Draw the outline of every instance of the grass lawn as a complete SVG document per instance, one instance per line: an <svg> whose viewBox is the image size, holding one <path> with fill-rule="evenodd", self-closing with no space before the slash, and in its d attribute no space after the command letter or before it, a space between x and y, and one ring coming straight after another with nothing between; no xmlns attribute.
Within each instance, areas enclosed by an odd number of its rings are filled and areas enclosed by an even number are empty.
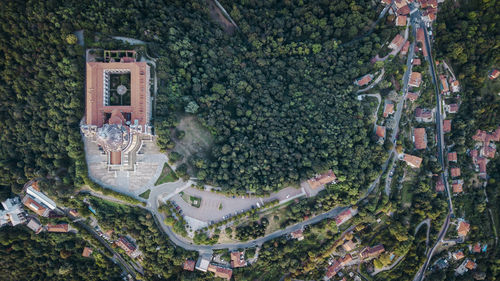
<svg viewBox="0 0 500 281"><path fill-rule="evenodd" d="M161 174L157 181L156 180L155 186L168 182L173 182L177 180L178 180L178 176L176 174L170 167L167 163L165 163Z"/></svg>
<svg viewBox="0 0 500 281"><path fill-rule="evenodd" d="M146 199L146 200L150 198L149 197L151 190L148 189L148 190L140 194L139 197Z"/></svg>
<svg viewBox="0 0 500 281"><path fill-rule="evenodd" d="M411 192L409 190L409 184L403 184L403 186L401 190L401 198L404 205L409 207L411 206L412 196Z"/></svg>
<svg viewBox="0 0 500 281"><path fill-rule="evenodd" d="M190 205L194 207L199 208L201 204L201 200L203 200L199 197L193 196L186 194L183 192L180 193L182 199L186 202L190 204Z"/></svg>

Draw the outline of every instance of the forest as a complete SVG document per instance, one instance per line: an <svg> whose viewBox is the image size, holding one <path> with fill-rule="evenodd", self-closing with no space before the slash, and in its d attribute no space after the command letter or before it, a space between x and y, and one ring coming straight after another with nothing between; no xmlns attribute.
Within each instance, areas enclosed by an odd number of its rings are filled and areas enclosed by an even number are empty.
<svg viewBox="0 0 500 281"><path fill-rule="evenodd" d="M90 276L95 280L120 280L121 271L119 267L101 253L95 250L91 258L85 258L81 256L84 247L89 245L84 240L80 239L72 233L41 233L37 235L23 225L13 228L8 227L0 229L0 274L2 280L86 280Z"/></svg>
<svg viewBox="0 0 500 281"><path fill-rule="evenodd" d="M39 176L57 177L60 190L71 191L75 184L89 183L78 126L83 114L84 102L84 48L76 43L72 32L83 29L86 41L95 46L111 46L95 39L111 35L123 35L147 41L149 54L158 58L159 92L155 125L159 144L164 150L174 148L170 136L180 113L195 114L216 139L207 156L195 155L188 161L201 181L219 185L234 193L251 191L262 195L330 168L340 175L346 175L346 183L358 188L373 178L375 166L382 161L383 153L372 146L370 140L369 109L355 100L353 80L371 70L367 63L375 54L388 30L377 26L374 32L363 38L380 9L380 5L367 1L247 1L223 3L241 26L235 34L227 34L214 22L202 0L187 3L183 1L111 2L67 1L62 4L58 1L30 1L20 4L14 1L5 1L1 10L0 53L5 59L0 62L0 90L2 143L0 157L0 185L11 188L16 192L27 179ZM355 39L354 44L342 45Z"/></svg>

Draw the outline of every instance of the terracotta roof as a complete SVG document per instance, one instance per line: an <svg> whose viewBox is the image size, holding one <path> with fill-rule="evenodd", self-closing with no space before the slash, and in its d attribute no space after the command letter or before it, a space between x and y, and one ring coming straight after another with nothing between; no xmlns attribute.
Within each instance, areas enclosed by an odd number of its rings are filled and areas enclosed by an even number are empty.
<svg viewBox="0 0 500 281"><path fill-rule="evenodd" d="M394 113L394 104L392 103L387 103L389 102L385 103L383 115L384 118L388 117L389 115Z"/></svg>
<svg viewBox="0 0 500 281"><path fill-rule="evenodd" d="M417 168L419 168L421 164L422 160L422 158L415 156L407 154L404 154L403 159L406 163L412 167Z"/></svg>
<svg viewBox="0 0 500 281"><path fill-rule="evenodd" d="M400 15L408 15L410 13L410 9L408 5L406 5L402 7L397 10L397 14Z"/></svg>
<svg viewBox="0 0 500 281"><path fill-rule="evenodd" d="M295 239L302 240L303 238L303 231L302 229L298 229L298 230L291 232L291 237Z"/></svg>
<svg viewBox="0 0 500 281"><path fill-rule="evenodd" d="M422 81L422 77L421 73L417 72L412 72L410 76L410 77L408 85L412 86L413 87L419 87Z"/></svg>
<svg viewBox="0 0 500 281"><path fill-rule="evenodd" d="M327 268L326 277L329 278L330 278L336 275L342 268L341 263L336 260L334 260L332 264L332 265Z"/></svg>
<svg viewBox="0 0 500 281"><path fill-rule="evenodd" d="M230 280L232 275L232 270L228 268L225 268L211 264L208 267L208 271L209 271L214 273L216 277L224 278L225 279Z"/></svg>
<svg viewBox="0 0 500 281"><path fill-rule="evenodd" d="M392 49L396 50L401 48L405 42L405 41L404 37L400 34L397 34L393 39L389 45L388 47Z"/></svg>
<svg viewBox="0 0 500 281"><path fill-rule="evenodd" d="M149 107L149 67L146 62L133 62L129 63L113 62L106 63L104 62L87 62L86 67L86 108L85 121L86 125L95 125L100 128L104 123L104 114L113 112L115 110L131 113L132 124L137 119L140 125L147 125L149 122L149 115L151 110ZM104 73L113 70L130 71L130 89L131 101L130 106L106 106L104 103Z"/></svg>
<svg viewBox="0 0 500 281"><path fill-rule="evenodd" d="M458 225L457 231L459 236L466 236L468 233L470 229L470 224L466 222L461 220Z"/></svg>
<svg viewBox="0 0 500 281"><path fill-rule="evenodd" d="M426 137L427 137L426 133L425 128L414 128L413 132L414 138L415 148L418 149L426 149L427 147L427 141Z"/></svg>
<svg viewBox="0 0 500 281"><path fill-rule="evenodd" d="M317 177L312 178L308 180L309 185L314 189L326 184L333 182L336 180L336 176L333 172L332 170L328 170L327 172L316 176Z"/></svg>
<svg viewBox="0 0 500 281"><path fill-rule="evenodd" d="M136 250L136 246L129 242L126 238L122 236L116 242L115 240L115 244L121 248L129 255L134 251Z"/></svg>
<svg viewBox="0 0 500 281"><path fill-rule="evenodd" d="M433 115L431 110L425 109L418 107L415 110L415 117L418 118L427 119L432 118L432 114Z"/></svg>
<svg viewBox="0 0 500 281"><path fill-rule="evenodd" d="M379 126L377 125L376 131L376 135L380 138L385 138L386 132L386 127L384 126Z"/></svg>
<svg viewBox="0 0 500 281"><path fill-rule="evenodd" d="M482 174L486 174L487 170L486 171L487 160L486 158L480 157L479 157L477 161L477 163L479 167L479 172Z"/></svg>
<svg viewBox="0 0 500 281"><path fill-rule="evenodd" d="M90 257L90 255L91 255L93 251L92 249L88 247L84 247L84 249L82 253L82 256L85 257Z"/></svg>
<svg viewBox="0 0 500 281"><path fill-rule="evenodd" d="M491 140L494 141L499 142L500 140L500 126L493 132L492 132L491 136Z"/></svg>
<svg viewBox="0 0 500 281"><path fill-rule="evenodd" d="M403 47L401 51L401 55L404 55L402 56L406 55L409 49L410 43L411 42L407 41L406 42Z"/></svg>
<svg viewBox="0 0 500 281"><path fill-rule="evenodd" d="M186 259L183 265L183 269L186 270L190 271L194 271L196 262L194 260Z"/></svg>
<svg viewBox="0 0 500 281"><path fill-rule="evenodd" d="M355 247L355 244L351 241L353 240L349 240L345 242L342 246L345 251L348 252L352 251Z"/></svg>
<svg viewBox="0 0 500 281"><path fill-rule="evenodd" d="M394 2L396 6L398 9L406 5L406 1L404 0L394 0Z"/></svg>
<svg viewBox="0 0 500 281"><path fill-rule="evenodd" d="M477 264L471 260L469 260L466 265L465 267L470 270L474 270L476 268Z"/></svg>
<svg viewBox="0 0 500 281"><path fill-rule="evenodd" d="M455 260L459 260L465 257L464 253L462 251L458 251L458 252L453 253L453 257Z"/></svg>
<svg viewBox="0 0 500 281"><path fill-rule="evenodd" d="M78 210L72 209L69 211L69 214L75 217L79 216L78 212L76 211Z"/></svg>
<svg viewBox="0 0 500 281"><path fill-rule="evenodd" d="M407 94L407 98L411 101L415 101L417 100L419 96L418 93L408 92Z"/></svg>
<svg viewBox="0 0 500 281"><path fill-rule="evenodd" d="M69 225L67 224L59 224L55 225L49 224L47 226L47 231L52 232L68 232L69 230Z"/></svg>
<svg viewBox="0 0 500 281"><path fill-rule="evenodd" d="M425 36L424 31L422 28L417 28L417 41L424 42L425 38L424 40Z"/></svg>
<svg viewBox="0 0 500 281"><path fill-rule="evenodd" d="M448 106L448 110L450 113L454 113L458 112L459 107L457 103L456 105L455 103L453 104L449 104Z"/></svg>
<svg viewBox="0 0 500 281"><path fill-rule="evenodd" d="M436 184L435 188L436 192L443 192L445 189L445 187L441 177L439 176L437 181Z"/></svg>
<svg viewBox="0 0 500 281"><path fill-rule="evenodd" d="M478 141L485 141L487 135L486 132L478 129L476 132L477 133L473 136L472 137L473 140Z"/></svg>
<svg viewBox="0 0 500 281"><path fill-rule="evenodd" d="M463 182L459 180L454 180L452 184L452 188L454 193L462 193L463 191Z"/></svg>
<svg viewBox="0 0 500 281"><path fill-rule="evenodd" d="M477 161L478 153L479 152L475 149L470 151L470 155L474 163L478 162Z"/></svg>
<svg viewBox="0 0 500 281"><path fill-rule="evenodd" d="M348 209L339 214L335 219L337 225L341 224L342 223L351 217L352 217L351 211L352 210Z"/></svg>
<svg viewBox="0 0 500 281"><path fill-rule="evenodd" d="M369 74L367 74L361 77L356 80L356 84L359 86L363 86L367 84L373 79L373 75Z"/></svg>
<svg viewBox="0 0 500 281"><path fill-rule="evenodd" d="M451 131L451 120L444 120L443 123L443 132L445 132L446 133Z"/></svg>
<svg viewBox="0 0 500 281"><path fill-rule="evenodd" d="M384 246L381 244L380 244L373 247L368 247L363 250L360 255L362 259L365 259L371 257L377 256L385 251Z"/></svg>
<svg viewBox="0 0 500 281"><path fill-rule="evenodd" d="M457 153L455 152L451 152L449 153L448 154L448 161L453 162L457 162Z"/></svg>
<svg viewBox="0 0 500 281"><path fill-rule="evenodd" d="M495 79L500 76L500 71L498 69L494 69L490 72L489 77L491 79Z"/></svg>
<svg viewBox="0 0 500 281"><path fill-rule="evenodd" d="M407 22L407 16L403 15L399 15L398 17L397 15L396 22L396 26L406 26Z"/></svg>
<svg viewBox="0 0 500 281"><path fill-rule="evenodd" d="M440 75L441 89L441 93L445 93L449 92L449 88L448 83L445 76L444 75Z"/></svg>
<svg viewBox="0 0 500 281"><path fill-rule="evenodd" d="M438 7L438 3L437 0L427 0L427 6L429 7L436 8Z"/></svg>
<svg viewBox="0 0 500 281"><path fill-rule="evenodd" d="M474 243L473 250L471 250L475 253L480 253L481 251L481 247L479 242L475 244Z"/></svg>
<svg viewBox="0 0 500 281"><path fill-rule="evenodd" d="M44 216L46 214L47 210L44 206L37 202L28 195L26 195L23 199L23 204L38 215L40 216Z"/></svg>
<svg viewBox="0 0 500 281"><path fill-rule="evenodd" d="M496 149L492 147L488 146L483 146L483 148L481 150L483 156L487 158L493 158L495 157Z"/></svg>
<svg viewBox="0 0 500 281"><path fill-rule="evenodd" d="M417 66L421 65L421 60L419 58L415 58L413 61L413 65Z"/></svg>
<svg viewBox="0 0 500 281"><path fill-rule="evenodd" d="M243 257L244 253L242 252L237 251L235 252L231 252L230 256L231 260L231 267L234 268L243 267L247 265L247 264Z"/></svg>
<svg viewBox="0 0 500 281"><path fill-rule="evenodd" d="M451 168L450 171L451 177L455 178L456 177L460 177L461 173L460 168L454 167L455 168Z"/></svg>
<svg viewBox="0 0 500 281"><path fill-rule="evenodd" d="M392 1L390 0L382 0L381 3L388 5L390 5Z"/></svg>

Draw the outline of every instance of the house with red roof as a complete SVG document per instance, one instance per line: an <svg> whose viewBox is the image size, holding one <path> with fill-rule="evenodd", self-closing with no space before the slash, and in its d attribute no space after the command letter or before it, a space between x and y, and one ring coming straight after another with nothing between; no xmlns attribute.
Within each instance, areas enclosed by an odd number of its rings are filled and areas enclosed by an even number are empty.
<svg viewBox="0 0 500 281"><path fill-rule="evenodd" d="M494 158L495 156L496 150L495 148L488 145L489 146L484 146L482 147L480 155L486 158Z"/></svg>
<svg viewBox="0 0 500 281"><path fill-rule="evenodd" d="M417 100L419 96L419 94L418 93L408 92L406 96L409 100L413 102Z"/></svg>
<svg viewBox="0 0 500 281"><path fill-rule="evenodd" d="M443 192L445 190L445 186L442 180L441 176L439 176L437 182L436 180L435 191L438 192Z"/></svg>
<svg viewBox="0 0 500 281"><path fill-rule="evenodd" d="M443 132L446 133L451 132L451 120L447 119L445 120L443 120Z"/></svg>
<svg viewBox="0 0 500 281"><path fill-rule="evenodd" d="M47 226L47 231L50 232L54 232L65 233L69 231L69 225L65 223L63 224L55 224L57 225L49 224Z"/></svg>
<svg viewBox="0 0 500 281"><path fill-rule="evenodd" d="M400 15L409 15L411 11L408 5L406 5L402 7L397 10L397 14Z"/></svg>
<svg viewBox="0 0 500 281"><path fill-rule="evenodd" d="M452 183L452 188L454 193L462 193L463 191L463 181L461 180L454 180Z"/></svg>
<svg viewBox="0 0 500 281"><path fill-rule="evenodd" d="M360 258L364 260L365 259L378 256L379 255L385 251L384 246L381 244L380 244L373 247L367 247L363 250L362 250L360 254Z"/></svg>
<svg viewBox="0 0 500 281"><path fill-rule="evenodd" d="M325 173L316 175L316 176L312 178L307 181L308 183L312 189L316 189L317 188L333 182L334 184L336 180L336 175L334 174L332 170L329 170Z"/></svg>
<svg viewBox="0 0 500 281"><path fill-rule="evenodd" d="M186 259L183 265L183 269L189 271L194 271L196 262L195 261L190 259Z"/></svg>
<svg viewBox="0 0 500 281"><path fill-rule="evenodd" d="M470 229L470 224L461 219L460 219L458 224L457 227L457 232L459 236L464 237L467 235Z"/></svg>
<svg viewBox="0 0 500 281"><path fill-rule="evenodd" d="M231 251L230 257L231 261L230 263L232 268L244 267L248 264L247 263L244 258L244 252L236 251L232 252Z"/></svg>
<svg viewBox="0 0 500 281"><path fill-rule="evenodd" d="M465 257L464 253L462 251L458 251L454 253L452 254L454 255L452 255L455 260L459 260Z"/></svg>
<svg viewBox="0 0 500 281"><path fill-rule="evenodd" d="M452 178L460 177L461 173L460 168L456 167L454 167L450 169L450 174Z"/></svg>
<svg viewBox="0 0 500 281"><path fill-rule="evenodd" d="M498 78L500 75L500 71L498 69L494 69L490 71L489 75L489 79L492 80Z"/></svg>
<svg viewBox="0 0 500 281"><path fill-rule="evenodd" d="M486 158L480 157L479 157L477 161L477 165L479 170L479 176L484 179L488 178L487 177L487 171L486 167L488 160Z"/></svg>
<svg viewBox="0 0 500 281"><path fill-rule="evenodd" d="M352 218L353 214L350 208L347 209L339 214L335 219L336 223L338 226L345 222L351 218Z"/></svg>
<svg viewBox="0 0 500 281"><path fill-rule="evenodd" d="M372 74L367 74L357 79L354 83L354 84L358 86L362 86L366 85L370 82L371 82L374 77Z"/></svg>
<svg viewBox="0 0 500 281"><path fill-rule="evenodd" d="M384 107L383 117L386 118L390 115L394 113L394 105L393 103L386 100Z"/></svg>
<svg viewBox="0 0 500 281"><path fill-rule="evenodd" d="M487 136L487 133L485 131L481 130L478 129L476 132L477 133L473 136L472 137L473 140L480 142L484 142Z"/></svg>
<svg viewBox="0 0 500 281"><path fill-rule="evenodd" d="M472 252L475 253L480 253L481 251L481 247L479 242L478 242L475 244L474 245L472 249Z"/></svg>
<svg viewBox="0 0 500 281"><path fill-rule="evenodd" d="M405 39L404 38L401 34L397 34L393 39L389 45L388 48L395 50L399 50L403 45L405 43Z"/></svg>
<svg viewBox="0 0 500 281"><path fill-rule="evenodd" d="M445 108L446 109L448 113L457 113L459 108L458 104L454 103L452 104L446 105Z"/></svg>
<svg viewBox="0 0 500 281"><path fill-rule="evenodd" d="M448 155L448 161L451 162L457 162L457 152L449 152Z"/></svg>
<svg viewBox="0 0 500 281"><path fill-rule="evenodd" d="M417 72L413 72L410 74L410 78L408 84L408 85L412 87L419 87L422 81L422 77L421 73Z"/></svg>
<svg viewBox="0 0 500 281"><path fill-rule="evenodd" d="M405 15L398 15L396 19L396 26L406 26L407 22L407 16Z"/></svg>
<svg viewBox="0 0 500 281"><path fill-rule="evenodd" d="M386 128L385 126L381 126L377 125L376 132L376 134L379 138L380 139L384 140L386 135Z"/></svg>
<svg viewBox="0 0 500 281"><path fill-rule="evenodd" d="M407 41L406 42L403 47L401 51L401 55L404 56L407 54L409 49L410 43L411 42Z"/></svg>
<svg viewBox="0 0 500 281"><path fill-rule="evenodd" d="M296 240L300 241L304 239L303 233L303 229L301 229L303 228L299 229L290 233L290 235L292 239L298 239Z"/></svg>
<svg viewBox="0 0 500 281"><path fill-rule="evenodd" d="M440 80L440 84L441 94L443 94L445 95L449 93L449 88L447 80L445 76L443 75L441 75L439 76Z"/></svg>
<svg viewBox="0 0 500 281"><path fill-rule="evenodd" d="M415 118L417 122L427 122L425 123L432 122L433 120L433 114L432 110L427 109L418 107L415 110Z"/></svg>
<svg viewBox="0 0 500 281"><path fill-rule="evenodd" d="M216 277L222 278L225 279L230 280L232 275L232 271L231 269L222 267L217 265L211 264L210 264L207 269L209 271L214 273Z"/></svg>
<svg viewBox="0 0 500 281"><path fill-rule="evenodd" d="M88 247L84 247L84 249L82 253L82 256L85 257L90 257L90 256L93 252L93 250L92 249Z"/></svg>
<svg viewBox="0 0 500 281"><path fill-rule="evenodd" d="M415 58L414 60L413 58L413 63L411 63L415 66L420 66L421 64L421 59L417 58Z"/></svg>
<svg viewBox="0 0 500 281"><path fill-rule="evenodd" d="M427 137L426 133L425 128L414 128L413 133L413 140L416 149L426 149L427 147Z"/></svg>
<svg viewBox="0 0 500 281"><path fill-rule="evenodd" d="M419 168L421 164L423 159L419 157L413 155L405 154L404 153L402 160L406 162L407 164L413 168Z"/></svg>

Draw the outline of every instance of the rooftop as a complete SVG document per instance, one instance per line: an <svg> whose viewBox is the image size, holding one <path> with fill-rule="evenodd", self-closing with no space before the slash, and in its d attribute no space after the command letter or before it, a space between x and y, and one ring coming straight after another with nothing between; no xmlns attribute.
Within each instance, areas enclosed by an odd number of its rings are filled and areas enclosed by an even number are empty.
<svg viewBox="0 0 500 281"><path fill-rule="evenodd" d="M414 128L413 134L414 136L415 149L426 149L427 147L427 138L425 128Z"/></svg>
<svg viewBox="0 0 500 281"><path fill-rule="evenodd" d="M90 255L91 255L93 251L92 249L88 247L84 247L84 249L82 253L82 256L85 257L90 257Z"/></svg>
<svg viewBox="0 0 500 281"><path fill-rule="evenodd" d="M445 120L443 120L443 132L447 133L450 132L451 132L451 120L447 119Z"/></svg>
<svg viewBox="0 0 500 281"><path fill-rule="evenodd" d="M466 236L468 233L470 229L470 224L462 220L461 219L457 227L457 232L459 236Z"/></svg>
<svg viewBox="0 0 500 281"><path fill-rule="evenodd" d="M410 166L414 168L420 168L421 162L422 162L422 158L415 156L407 154L404 154L403 157L403 161L404 161Z"/></svg>
<svg viewBox="0 0 500 281"><path fill-rule="evenodd" d="M461 173L460 168L456 167L454 167L450 169L450 174L452 178L460 177Z"/></svg>
<svg viewBox="0 0 500 281"><path fill-rule="evenodd" d="M408 85L414 87L419 87L422 81L422 77L421 73L417 72L412 72L410 76L409 82Z"/></svg>
<svg viewBox="0 0 500 281"><path fill-rule="evenodd" d="M457 162L457 152L449 152L448 155L448 161L453 162Z"/></svg>
<svg viewBox="0 0 500 281"><path fill-rule="evenodd" d="M394 113L394 104L390 102L386 102L384 108L383 117L385 118Z"/></svg>
<svg viewBox="0 0 500 281"><path fill-rule="evenodd" d="M52 232L68 232L69 230L69 225L65 223L63 224L58 224L54 225L50 224L47 225L47 231Z"/></svg>
<svg viewBox="0 0 500 281"><path fill-rule="evenodd" d="M377 125L376 131L376 135L380 138L385 138L386 132L386 127L384 126L379 126Z"/></svg>
<svg viewBox="0 0 500 281"><path fill-rule="evenodd" d="M328 170L328 171L322 174L317 175L313 178L312 178L307 181L310 186L314 189L324 185L335 181L336 180L336 176L333 172L332 170Z"/></svg>
<svg viewBox="0 0 500 281"><path fill-rule="evenodd" d="M183 265L183 269L186 270L190 271L194 271L196 262L194 260L186 259Z"/></svg>

